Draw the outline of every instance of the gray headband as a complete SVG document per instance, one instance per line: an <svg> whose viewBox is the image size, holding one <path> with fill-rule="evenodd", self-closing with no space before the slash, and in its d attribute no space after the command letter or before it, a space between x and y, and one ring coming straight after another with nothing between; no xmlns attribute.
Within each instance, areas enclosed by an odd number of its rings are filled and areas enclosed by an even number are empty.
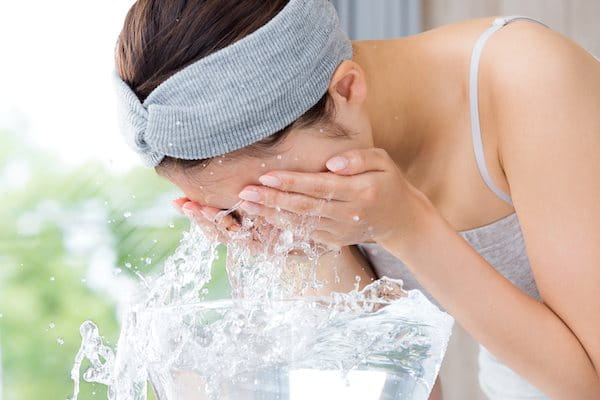
<svg viewBox="0 0 600 400"><path fill-rule="evenodd" d="M175 73L155 88L142 103L126 82L113 70L112 74L117 89L119 128L129 144L141 157L145 165L151 167L158 165L165 155L183 159L203 159L225 154L252 144L286 127L317 103L327 90L332 74L343 60L352 58L352 43L341 29L335 8L328 0L290 0L288 4L269 22L251 34L234 43L195 62Z"/></svg>

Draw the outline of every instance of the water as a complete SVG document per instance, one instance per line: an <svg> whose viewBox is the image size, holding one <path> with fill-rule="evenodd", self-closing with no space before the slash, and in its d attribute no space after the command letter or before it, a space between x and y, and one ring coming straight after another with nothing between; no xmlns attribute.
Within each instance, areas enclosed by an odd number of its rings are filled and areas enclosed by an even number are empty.
<svg viewBox="0 0 600 400"><path fill-rule="evenodd" d="M149 383L160 400L189 399L329 399L333 398L390 399L426 399L439 369L453 322L452 317L440 311L417 290L404 291L400 280L382 278L358 291L358 280L355 289L347 293L333 293L328 296L307 296L310 290L322 288L325 283L317 279L318 258L326 254L339 251L310 241L308 235L314 227L315 219L305 219L297 226L279 229L260 219L243 218L239 232L209 231L193 223L172 256L166 260L163 271L158 277L141 279L142 295L130 307L124 320L116 352L103 343L97 327L90 320L81 324L82 345L75 359L71 375L74 381L73 400L78 398L81 362L87 358L91 365L83 374L83 380L107 385L109 400L145 400ZM202 288L209 281L219 234L231 234L227 252L227 273L232 289L232 299L201 301ZM239 204L217 216L223 218L236 210Z"/></svg>

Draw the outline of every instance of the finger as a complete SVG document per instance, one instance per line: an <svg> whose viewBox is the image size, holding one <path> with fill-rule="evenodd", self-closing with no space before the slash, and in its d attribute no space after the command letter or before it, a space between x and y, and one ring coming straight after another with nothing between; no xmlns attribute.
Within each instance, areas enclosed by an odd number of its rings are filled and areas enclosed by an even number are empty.
<svg viewBox="0 0 600 400"><path fill-rule="evenodd" d="M240 225L231 214L226 215L219 220L215 220L216 216L223 210L213 207L207 206L201 206L197 208L200 213L209 221L226 230L230 230L235 232L240 229Z"/></svg>
<svg viewBox="0 0 600 400"><path fill-rule="evenodd" d="M245 201L239 206L246 211L248 214L263 217L269 224L285 230L291 226L296 227L301 226L306 227L307 231L314 229L327 229L335 225L336 222L328 218L320 216L300 215L282 209L278 211L278 210L256 203Z"/></svg>
<svg viewBox="0 0 600 400"><path fill-rule="evenodd" d="M321 198L329 200L349 201L355 198L355 192L360 190L365 184L364 180L340 176L330 172L309 173L292 171L272 171L267 174L260 176L259 180L263 185L283 191L292 192L303 194L316 198Z"/></svg>
<svg viewBox="0 0 600 400"><path fill-rule="evenodd" d="M186 202L182 208L183 212L190 216L193 220L204 228L205 227L209 229L208 231L203 229L205 233L212 235L217 235L219 241L226 243L229 239L226 235L227 231L235 231L239 230L239 226L235 220L229 219L224 219L218 223L214 221L214 215L220 210L213 207L205 206L204 207L195 202Z"/></svg>
<svg viewBox="0 0 600 400"><path fill-rule="evenodd" d="M174 200L172 200L172 204L176 209L178 211L183 214L182 209L181 209L184 204L189 201L191 201L186 197L181 197Z"/></svg>
<svg viewBox="0 0 600 400"><path fill-rule="evenodd" d="M207 237L215 239L222 243L227 243L227 237L223 235L215 225L215 224L209 221L203 216L195 213L186 208L182 208L182 212L188 217L190 221L200 227L202 231Z"/></svg>
<svg viewBox="0 0 600 400"><path fill-rule="evenodd" d="M369 149L357 149L344 152L337 155L327 161L326 166L331 171L341 175L353 175L370 171L385 171L389 168L391 159L386 151L380 148L371 148Z"/></svg>
<svg viewBox="0 0 600 400"><path fill-rule="evenodd" d="M323 199L319 199L301 194L282 191L262 186L249 185L245 187L239 195L241 199L273 208L286 210L301 215L319 215L331 218L336 214L335 206L343 203L335 200L329 201Z"/></svg>

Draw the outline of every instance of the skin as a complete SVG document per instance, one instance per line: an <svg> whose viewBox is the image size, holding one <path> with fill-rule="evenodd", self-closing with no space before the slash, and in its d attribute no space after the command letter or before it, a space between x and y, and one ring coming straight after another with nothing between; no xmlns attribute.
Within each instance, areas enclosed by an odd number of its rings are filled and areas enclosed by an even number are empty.
<svg viewBox="0 0 600 400"><path fill-rule="evenodd" d="M553 399L600 399L600 245L600 63L571 40L538 24L518 20L500 29L487 43L480 63L479 109L486 162L493 182L512 197L514 208L500 199L486 186L477 169L471 144L468 96L468 76L470 56L474 42L496 17L468 20L404 38L378 41L354 41L355 58L341 63L328 86L338 111L335 120L358 133L349 140L323 138L318 130L295 131L281 151L282 158L234 160L228 168L221 166L212 172L219 186L199 188L197 182L205 182L210 170L199 172L195 183L182 177L170 179L186 193L176 204L199 216L203 205L226 209L245 196L245 211L273 220L279 214L288 218L320 210L321 222L312 239L342 247L372 240L405 262L419 282L452 314L463 327L498 358ZM533 300L506 280L456 232L492 223L514 211L518 215L533 273L544 302ZM349 166L338 170L328 160L337 155L346 159ZM264 173L283 182L276 187L258 178ZM259 198L240 194L244 189L257 192ZM438 386L431 398L440 398ZM235 221L228 220L229 228L235 229ZM209 207L203 210L209 216L213 210Z"/></svg>

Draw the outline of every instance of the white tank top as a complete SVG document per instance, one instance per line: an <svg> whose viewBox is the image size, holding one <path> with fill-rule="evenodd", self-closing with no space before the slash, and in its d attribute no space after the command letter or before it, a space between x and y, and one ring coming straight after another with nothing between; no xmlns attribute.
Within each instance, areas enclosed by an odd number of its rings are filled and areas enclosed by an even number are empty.
<svg viewBox="0 0 600 400"><path fill-rule="evenodd" d="M541 301L530 266L522 233L517 215L513 212L503 218L482 226L457 232L500 273L521 290L536 300ZM480 344L479 361L479 380L482 391L492 400L531 399L547 400L546 396L509 368L501 363L484 347ZM548 26L537 20L524 16L510 16L495 19L492 25L480 35L473 48L470 66L469 91L471 126L471 132L474 154L480 174L488 187L501 199L512 205L510 195L497 188L491 179L485 161L480 129L478 102L478 77L479 61L484 44L492 34L512 21L519 19L527 19ZM418 288L435 304L442 309L441 305L419 284L404 263L376 243L361 243L356 245L370 262L378 277L385 276L403 279L406 289Z"/></svg>

